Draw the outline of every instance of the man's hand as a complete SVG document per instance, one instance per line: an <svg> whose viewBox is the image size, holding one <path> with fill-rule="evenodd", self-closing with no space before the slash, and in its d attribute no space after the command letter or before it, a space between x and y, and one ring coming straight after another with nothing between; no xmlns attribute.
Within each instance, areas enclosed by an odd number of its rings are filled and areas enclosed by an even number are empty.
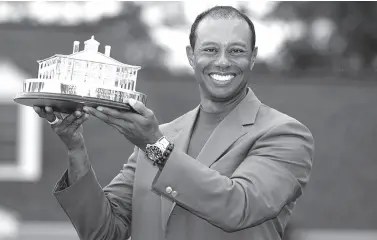
<svg viewBox="0 0 377 240"><path fill-rule="evenodd" d="M66 146L68 150L73 150L84 147L84 139L82 133L83 130L82 125L88 118L90 116L86 113L83 113L79 111L75 111L75 112L69 115L65 115L61 113L52 111L54 110L50 107L40 108L42 107L33 106L35 112L42 118L44 118L50 122L52 122L56 119L59 119L55 124L51 124L51 127L63 142Z"/></svg>
<svg viewBox="0 0 377 240"><path fill-rule="evenodd" d="M128 112L124 112L113 109L100 106L96 109L89 107L85 106L84 111L94 116L103 121L109 125L115 128L122 134L131 142L138 147L144 151L147 144L155 143L159 138L163 136L159 128L159 124L153 112L149 109L144 106L141 102L130 99L129 102L130 106L138 113Z"/></svg>

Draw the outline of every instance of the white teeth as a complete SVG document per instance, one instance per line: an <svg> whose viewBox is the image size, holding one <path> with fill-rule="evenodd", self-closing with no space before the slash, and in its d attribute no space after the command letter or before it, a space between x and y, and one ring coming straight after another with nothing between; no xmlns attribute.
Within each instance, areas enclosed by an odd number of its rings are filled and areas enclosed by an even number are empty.
<svg viewBox="0 0 377 240"><path fill-rule="evenodd" d="M211 74L210 73L210 77L218 81L228 81L234 78L234 75L229 75L231 74L227 75Z"/></svg>

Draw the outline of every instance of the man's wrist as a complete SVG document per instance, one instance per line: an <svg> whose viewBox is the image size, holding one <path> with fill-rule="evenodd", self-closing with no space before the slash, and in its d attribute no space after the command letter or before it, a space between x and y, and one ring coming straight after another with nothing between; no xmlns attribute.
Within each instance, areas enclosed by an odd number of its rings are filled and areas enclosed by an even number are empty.
<svg viewBox="0 0 377 240"><path fill-rule="evenodd" d="M82 142L70 145L68 145L66 146L68 151L70 152L71 150L72 152L86 150L86 147L85 142L82 141Z"/></svg>
<svg viewBox="0 0 377 240"><path fill-rule="evenodd" d="M68 149L68 155L71 159L71 157L75 158L79 157L80 158L82 156L86 156L87 154L87 150L85 144L84 146L77 148Z"/></svg>
<svg viewBox="0 0 377 240"><path fill-rule="evenodd" d="M145 152L146 152L146 146L149 144L154 144L158 142L158 140L160 140L163 136L164 138L164 136L160 130L158 130L148 142L142 145L138 146L139 148Z"/></svg>
<svg viewBox="0 0 377 240"><path fill-rule="evenodd" d="M159 130L154 134L154 138L152 139L151 140L150 144L154 144L155 143L163 137L164 137L164 136L160 130Z"/></svg>

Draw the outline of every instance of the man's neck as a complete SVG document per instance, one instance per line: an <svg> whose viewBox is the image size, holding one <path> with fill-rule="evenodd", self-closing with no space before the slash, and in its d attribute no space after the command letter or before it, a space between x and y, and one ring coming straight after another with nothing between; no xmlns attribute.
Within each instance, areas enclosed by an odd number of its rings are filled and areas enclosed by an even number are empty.
<svg viewBox="0 0 377 240"><path fill-rule="evenodd" d="M203 94L201 94L201 103L200 103L202 110L206 112L213 113L227 112L229 111L238 105L244 98L247 94L248 90L247 91L247 87L246 87L240 91L237 95L230 99L225 101L216 101L212 99L207 97Z"/></svg>

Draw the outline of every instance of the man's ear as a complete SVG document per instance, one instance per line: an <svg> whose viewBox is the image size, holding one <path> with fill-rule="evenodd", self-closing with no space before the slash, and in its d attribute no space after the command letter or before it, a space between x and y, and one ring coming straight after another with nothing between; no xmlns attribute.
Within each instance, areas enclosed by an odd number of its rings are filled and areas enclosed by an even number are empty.
<svg viewBox="0 0 377 240"><path fill-rule="evenodd" d="M186 52L188 60L190 65L194 68L195 65L194 60L194 51L189 44L187 47L186 45Z"/></svg>
<svg viewBox="0 0 377 240"><path fill-rule="evenodd" d="M254 66L257 56L258 52L258 47L255 47L252 53L251 58L250 70L252 70Z"/></svg>

